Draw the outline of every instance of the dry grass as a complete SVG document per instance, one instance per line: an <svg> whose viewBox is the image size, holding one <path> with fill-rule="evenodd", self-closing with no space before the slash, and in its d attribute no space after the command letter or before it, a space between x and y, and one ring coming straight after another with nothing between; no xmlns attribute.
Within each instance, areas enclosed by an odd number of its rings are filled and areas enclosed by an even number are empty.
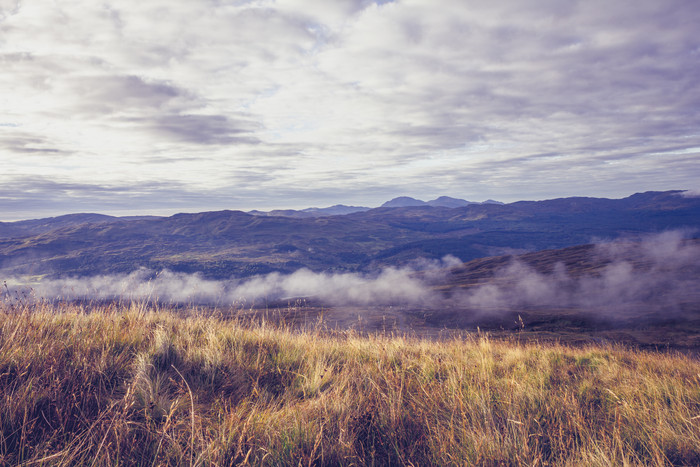
<svg viewBox="0 0 700 467"><path fill-rule="evenodd" d="M18 306L0 309L0 464L47 465L648 465L700 465L700 362L680 355L641 353L610 347L575 348L501 342L478 336L439 342L378 335L364 338L350 332L296 331L285 327L179 315L136 304L84 308L66 305Z"/></svg>

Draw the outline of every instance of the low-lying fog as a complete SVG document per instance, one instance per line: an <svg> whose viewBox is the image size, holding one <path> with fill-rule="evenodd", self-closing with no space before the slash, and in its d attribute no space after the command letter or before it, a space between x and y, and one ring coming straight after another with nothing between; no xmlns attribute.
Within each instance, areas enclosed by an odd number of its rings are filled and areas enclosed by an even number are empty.
<svg viewBox="0 0 700 467"><path fill-rule="evenodd" d="M316 273L304 268L288 275L276 273L244 279L208 280L196 274L140 269L125 275L112 275L39 281L29 284L21 278L7 278L1 294L6 301L23 297L27 299L68 300L76 299L99 300L123 299L150 300L173 303L249 307L303 297L328 306L400 305L426 308L459 307L477 312L510 311L529 306L565 306L603 308L643 302L648 305L670 310L677 308L682 298L699 290L700 246L687 240L689 232L673 231L647 237L640 241L616 241L599 243L592 252L605 265L593 271L572 276L563 263L556 264L552 274L541 274L517 259L495 272L491 280L479 286L467 288L456 287L446 292L436 290L435 286L444 282L451 269L462 263L454 256L447 256L440 261L420 260L407 267L382 269L373 273Z"/></svg>

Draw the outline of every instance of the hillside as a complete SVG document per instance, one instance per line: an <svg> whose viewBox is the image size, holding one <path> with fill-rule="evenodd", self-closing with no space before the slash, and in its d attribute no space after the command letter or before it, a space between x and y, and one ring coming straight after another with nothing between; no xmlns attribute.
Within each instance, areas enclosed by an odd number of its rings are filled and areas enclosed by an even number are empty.
<svg viewBox="0 0 700 467"><path fill-rule="evenodd" d="M361 271L387 265L401 265L421 257L437 259L449 253L464 261L507 253L535 251L590 243L594 239L607 239L671 229L700 227L700 198L681 197L679 192L649 192L622 199L573 198L505 204L472 204L455 208L424 206L374 209L343 215L305 218L257 216L237 211L223 211L140 219L78 217L49 221L29 221L0 224L0 267L5 275L33 274L51 277L130 272L141 267L186 272L201 272L209 278L243 277L275 271L289 273L304 267L316 271Z"/></svg>
<svg viewBox="0 0 700 467"><path fill-rule="evenodd" d="M197 316L197 310L182 310L178 315L137 305L84 308L64 305L27 309L9 308L0 302L0 408L1 420L0 461L3 465L567 465L696 465L700 464L699 361L685 356L625 350L619 347L592 345L577 348L494 340L482 334L439 342L379 335L364 338L353 332L337 332L312 325L301 333L283 327Z"/></svg>
<svg viewBox="0 0 700 467"><path fill-rule="evenodd" d="M697 354L700 349L700 239L685 239L677 233L670 232L640 241L622 241L476 259L466 263L416 270L407 269L394 275L373 277L368 280L335 276L324 282L308 274L302 277L309 284L320 281L325 292L281 300L268 296L263 300L243 302L237 312L249 318L274 309L268 320L281 320L290 325L301 326L322 317L329 327L370 333L387 332L434 338L443 338L483 329L498 337L518 336L522 341L563 343L579 345L606 342L622 343L632 347L654 349L669 349Z"/></svg>
<svg viewBox="0 0 700 467"><path fill-rule="evenodd" d="M700 239L680 240L669 233L641 242L615 242L607 244L587 245L524 254L478 259L452 269L435 288L453 297L442 309L428 312L425 326L447 329L473 329L477 326L503 336L516 331L524 338L541 341L578 342L615 342L656 349L667 348L697 352L700 348Z"/></svg>
<svg viewBox="0 0 700 467"><path fill-rule="evenodd" d="M303 269L287 274L270 273L252 277L215 280L196 274L141 270L120 274L102 274L88 277L7 279L0 293L0 300L19 298L40 304L42 299L86 303L138 300L182 308L196 304L202 311L253 318L263 315L270 321L280 321L298 327L321 318L329 327L366 333L381 332L406 333L414 336L443 338L467 331L487 330L496 336L516 334L523 340L570 343L574 344L612 342L652 349L671 349L694 353L700 351L700 239L688 238L688 233L670 231L636 240L629 239L520 254L480 258L464 263L449 257L439 261L415 261L404 267L389 267L370 272L315 272Z"/></svg>

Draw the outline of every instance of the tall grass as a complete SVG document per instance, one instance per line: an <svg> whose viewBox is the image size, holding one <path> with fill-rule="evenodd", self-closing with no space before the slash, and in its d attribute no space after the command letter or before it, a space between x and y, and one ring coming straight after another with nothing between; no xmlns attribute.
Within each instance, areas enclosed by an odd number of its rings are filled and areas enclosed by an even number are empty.
<svg viewBox="0 0 700 467"><path fill-rule="evenodd" d="M576 348L494 341L482 335L438 342L382 335L363 337L350 332L296 331L282 326L175 314L137 304L87 307L47 304L0 309L0 464L13 465L614 465L700 465L700 363L690 357L634 351L609 347Z"/></svg>

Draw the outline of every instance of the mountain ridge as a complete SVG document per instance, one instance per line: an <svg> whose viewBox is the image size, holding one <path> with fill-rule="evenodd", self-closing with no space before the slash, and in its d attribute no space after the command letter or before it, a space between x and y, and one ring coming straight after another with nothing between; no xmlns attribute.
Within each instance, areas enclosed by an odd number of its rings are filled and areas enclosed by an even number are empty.
<svg viewBox="0 0 700 467"><path fill-rule="evenodd" d="M399 266L419 258L439 258L450 253L464 261L513 252L524 252L586 244L597 238L617 238L680 228L700 229L700 198L679 197L679 191L641 193L617 200L579 197L505 204L471 204L455 208L425 205L395 208L383 207L341 215L303 218L276 216L260 216L232 210L177 214L169 217L126 219L109 216L75 215L57 220L60 226L47 230L47 221L25 224L25 230L10 227L2 238L7 223L0 223L0 267L5 275L39 274L53 277L128 272L140 267L187 272L199 272L208 277L221 278L278 272L287 273L306 268L316 271L358 271L387 266ZM28 224L41 231L27 233Z"/></svg>

